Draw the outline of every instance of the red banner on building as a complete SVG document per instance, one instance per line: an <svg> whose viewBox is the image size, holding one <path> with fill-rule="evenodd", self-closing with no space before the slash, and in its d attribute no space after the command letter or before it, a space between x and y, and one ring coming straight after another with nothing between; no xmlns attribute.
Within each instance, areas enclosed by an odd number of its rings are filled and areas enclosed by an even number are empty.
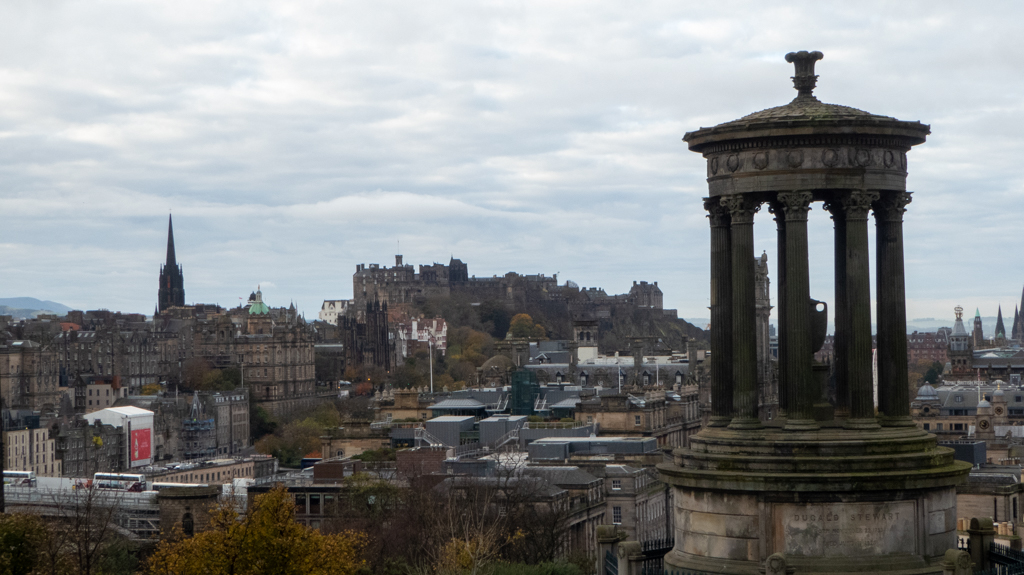
<svg viewBox="0 0 1024 575"><path fill-rule="evenodd" d="M142 429L132 430L131 435L131 460L133 461L149 459L151 456L151 429Z"/></svg>

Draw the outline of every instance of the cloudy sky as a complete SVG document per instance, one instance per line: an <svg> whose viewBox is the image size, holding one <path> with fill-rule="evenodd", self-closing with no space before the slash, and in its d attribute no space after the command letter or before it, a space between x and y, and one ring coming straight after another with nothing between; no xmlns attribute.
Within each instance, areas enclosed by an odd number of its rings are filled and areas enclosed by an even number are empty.
<svg viewBox="0 0 1024 575"><path fill-rule="evenodd" d="M261 283L269 305L296 304L314 317L322 300L352 297L351 275L357 263L392 264L399 242L407 263L447 262L452 255L468 262L470 274L543 273L621 294L636 280L659 281L667 305L686 317L708 317L708 230L700 200L706 189L704 161L681 142L683 133L787 102L795 95L784 53L802 49L824 51L816 93L822 100L931 124L933 136L910 154L909 188L916 193L906 222L908 317L950 317L957 303L991 316L1000 302L1011 317L1024 285L1024 43L1019 40L1024 7L1016 3L888 3L754 2L262 2L258 1L78 2L8 0L0 4L0 297L31 296L77 307L151 313L156 301L157 273L164 256L167 212L174 214L178 260L184 267L187 301L234 305ZM812 296L832 300L831 226L825 211L812 211ZM774 262L774 226L769 213L758 215L757 246Z"/></svg>

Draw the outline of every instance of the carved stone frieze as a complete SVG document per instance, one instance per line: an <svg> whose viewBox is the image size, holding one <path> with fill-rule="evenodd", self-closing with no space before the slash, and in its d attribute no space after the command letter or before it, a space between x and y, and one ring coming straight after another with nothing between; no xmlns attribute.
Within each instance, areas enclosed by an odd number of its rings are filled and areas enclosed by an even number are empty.
<svg viewBox="0 0 1024 575"><path fill-rule="evenodd" d="M796 170L801 169L809 170L834 168L839 169L861 168L891 172L895 174L906 175L906 154L899 149L876 148L852 145L848 146L795 148L773 151L763 149L731 150L708 155L708 177L725 177L747 173Z"/></svg>

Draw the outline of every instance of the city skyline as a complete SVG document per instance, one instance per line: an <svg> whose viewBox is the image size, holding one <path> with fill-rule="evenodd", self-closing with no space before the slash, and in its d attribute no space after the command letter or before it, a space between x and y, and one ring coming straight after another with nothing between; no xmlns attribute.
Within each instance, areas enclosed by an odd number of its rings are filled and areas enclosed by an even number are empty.
<svg viewBox="0 0 1024 575"><path fill-rule="evenodd" d="M909 189L915 192L905 227L908 318L951 318L954 305L1012 318L1024 281L1019 229L1024 217L1024 195L1015 162L1021 152L1022 92L1013 3L982 13L958 5L872 4L845 9L798 3L786 9L736 2L736 18L723 17L719 9L652 4L630 9L607 5L457 7L288 10L254 4L213 6L186 3L171 9L110 4L94 6L17 4L0 8L0 150L0 212L7 216L0 230L0 297L29 296L82 308L153 313L169 211L174 214L177 257L184 269L186 301L234 305L261 284L271 306L293 302L310 318L324 299L351 298L351 274L359 263L391 265L397 252L413 265L461 258L474 276L538 272L623 294L634 280L659 281L667 307L686 317L708 316L708 226L700 200L706 189L704 161L681 142L684 133L788 102L795 96L782 54L799 49L822 50L817 94L822 100L931 125L929 141L909 152ZM809 225L812 263L810 295L831 302L831 226L818 216ZM765 210L757 216L756 251L766 250L775 287L774 226Z"/></svg>

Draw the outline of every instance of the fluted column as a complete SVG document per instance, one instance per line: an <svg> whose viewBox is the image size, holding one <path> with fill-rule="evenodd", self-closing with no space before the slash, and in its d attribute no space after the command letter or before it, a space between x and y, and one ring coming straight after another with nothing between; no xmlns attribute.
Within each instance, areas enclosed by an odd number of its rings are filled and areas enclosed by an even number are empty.
<svg viewBox="0 0 1024 575"><path fill-rule="evenodd" d="M777 292L778 348L777 372L779 396L779 418L788 417L790 399L792 395L789 388L789 380L786 369L786 362L788 347L786 340L786 242L786 220L782 205L776 199L769 203L769 210L774 216L777 226L777 276L776 280Z"/></svg>
<svg viewBox="0 0 1024 575"><path fill-rule="evenodd" d="M849 353L848 334L848 312L849 304L846 291L846 218L843 203L836 197L825 202L825 209L829 211L834 222L834 275L835 295L834 314L833 371L835 375L836 387L835 416L839 418L849 417L850 409L849 375L847 370Z"/></svg>
<svg viewBox="0 0 1024 575"><path fill-rule="evenodd" d="M733 400L734 416L729 427L735 429L752 429L762 426L758 417L756 342L756 309L753 222L755 213L760 209L760 203L740 195L723 197L721 202L730 212L731 268L732 276L732 354Z"/></svg>
<svg viewBox="0 0 1024 575"><path fill-rule="evenodd" d="M841 198L846 218L846 286L848 306L848 348L849 352L847 369L850 394L850 416L845 425L850 428L861 429L878 428L874 412L872 356L870 273L867 215L873 201L878 200L878 192L854 191L846 194Z"/></svg>
<svg viewBox="0 0 1024 575"><path fill-rule="evenodd" d="M711 369L713 377L711 391L711 415L708 425L714 427L727 426L733 417L732 330L732 303L730 221L729 212L717 198L705 198L704 206L708 213L711 229L711 299L710 303L711 325Z"/></svg>
<svg viewBox="0 0 1024 575"><path fill-rule="evenodd" d="M786 359L786 370L791 392L786 430L806 430L819 428L813 417L813 405L820 397L820 386L813 376L811 371L812 351L810 311L807 215L813 197L809 191L779 193L777 197L785 214L786 239L785 244L786 288L786 344L788 348Z"/></svg>
<svg viewBox="0 0 1024 575"><path fill-rule="evenodd" d="M909 410L910 403L907 363L907 339L902 221L906 206L911 202L911 194L906 192L881 192L879 198L873 205L876 227L876 265L877 329L879 410L882 415L881 424L887 426L914 426Z"/></svg>

